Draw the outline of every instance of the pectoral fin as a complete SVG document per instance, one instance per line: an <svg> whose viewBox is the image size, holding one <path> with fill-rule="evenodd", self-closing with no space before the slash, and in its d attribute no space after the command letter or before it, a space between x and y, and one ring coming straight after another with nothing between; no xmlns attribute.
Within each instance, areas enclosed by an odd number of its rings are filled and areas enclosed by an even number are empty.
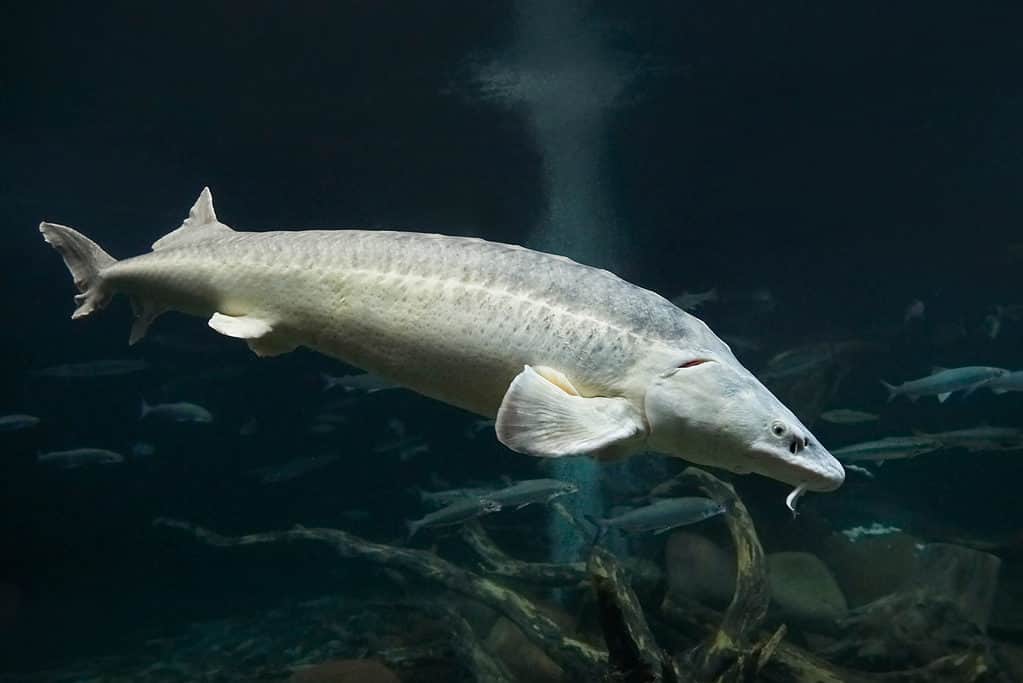
<svg viewBox="0 0 1023 683"><path fill-rule="evenodd" d="M942 403L946 401L949 397L951 394L951 392L945 392L937 394L938 401Z"/></svg>
<svg viewBox="0 0 1023 683"><path fill-rule="evenodd" d="M209 326L223 335L245 340L252 351L261 357L274 356L289 352L295 349L297 345L276 332L270 323L258 317L250 316L230 316L215 312L208 322Z"/></svg>
<svg viewBox="0 0 1023 683"><path fill-rule="evenodd" d="M566 389L575 389L562 373L545 368L543 375L527 365L513 381L504 397L496 419L496 431L499 441L514 451L541 457L558 457L593 453L598 455L604 452L626 452L638 446L646 431L641 415L629 401L623 398L584 397L570 393ZM547 378L556 372L557 383Z"/></svg>

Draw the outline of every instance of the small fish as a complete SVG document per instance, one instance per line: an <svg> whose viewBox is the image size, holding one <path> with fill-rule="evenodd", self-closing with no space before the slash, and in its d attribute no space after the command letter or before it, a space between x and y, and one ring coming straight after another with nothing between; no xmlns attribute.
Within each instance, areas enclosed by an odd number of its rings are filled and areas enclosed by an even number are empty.
<svg viewBox="0 0 1023 683"><path fill-rule="evenodd" d="M428 505L436 507L442 507L461 500L469 498L481 498L486 496L492 492L492 489L486 488L460 488L437 491L417 491L420 501Z"/></svg>
<svg viewBox="0 0 1023 683"><path fill-rule="evenodd" d="M503 507L513 507L520 509L534 503L547 503L560 496L577 493L579 489L576 484L555 479L536 479L522 481L484 495L486 498L497 502Z"/></svg>
<svg viewBox="0 0 1023 683"><path fill-rule="evenodd" d="M720 334L721 338L726 342L733 351L744 352L756 352L761 350L762 346L760 342L752 338L733 334Z"/></svg>
<svg viewBox="0 0 1023 683"><path fill-rule="evenodd" d="M834 345L830 343L817 343L787 350L777 354L769 360L760 375L762 379L777 379L805 374L832 363L837 357Z"/></svg>
<svg viewBox="0 0 1023 683"><path fill-rule="evenodd" d="M25 414L11 414L0 417L0 432L18 431L32 428L39 424L40 418Z"/></svg>
<svg viewBox="0 0 1023 683"><path fill-rule="evenodd" d="M337 461L341 458L335 455L322 455L295 459L279 465L274 465L251 470L248 474L255 477L261 484L276 484L296 479L309 473L323 468Z"/></svg>
<svg viewBox="0 0 1023 683"><path fill-rule="evenodd" d="M407 540L411 539L421 528L459 524L481 516L501 510L501 505L495 501L484 498L469 498L462 500L456 501L439 510L428 514L417 520L407 522L408 531Z"/></svg>
<svg viewBox="0 0 1023 683"><path fill-rule="evenodd" d="M996 394L1002 394L1015 391L1023 391L1023 371L1014 371L1004 375L993 379L986 383L984 386Z"/></svg>
<svg viewBox="0 0 1023 683"><path fill-rule="evenodd" d="M103 465L121 463L126 459L118 453L106 449L90 448L79 448L69 450L41 453L37 454L37 462L44 464L66 469L70 469L92 465Z"/></svg>
<svg viewBox="0 0 1023 683"><path fill-rule="evenodd" d="M324 384L323 391L329 391L338 387L342 387L347 390L369 393L402 388L398 385L370 373L353 374L340 376L335 376L325 373L321 373L321 378Z"/></svg>
<svg viewBox="0 0 1023 683"><path fill-rule="evenodd" d="M150 405L143 399L141 403L140 419L152 419L169 422L209 423L213 421L213 416L207 409L197 404L186 402L176 402Z"/></svg>
<svg viewBox="0 0 1023 683"><path fill-rule="evenodd" d="M955 368L934 367L931 375L894 386L882 380L882 385L889 391L888 402L892 401L896 396L905 395L913 401L921 396L936 395L940 403L944 402L954 391L965 390L964 395L968 395L978 388L995 379L1009 374L1008 370L996 367L976 366L968 366Z"/></svg>
<svg viewBox="0 0 1023 683"><path fill-rule="evenodd" d="M981 326L984 333L989 339L993 340L997 338L1002 328L1002 319L1000 315L996 314L987 314L983 320Z"/></svg>
<svg viewBox="0 0 1023 683"><path fill-rule="evenodd" d="M906 306L904 314L904 325L908 325L912 320L922 320L924 317L926 308L924 303L920 299L915 299Z"/></svg>
<svg viewBox="0 0 1023 683"><path fill-rule="evenodd" d="M53 366L39 370L32 373L38 376L56 378L88 378L114 376L138 372L148 368L149 364L142 360L127 359L125 360L104 360Z"/></svg>
<svg viewBox="0 0 1023 683"><path fill-rule="evenodd" d="M136 442L132 445L131 452L133 456L141 458L150 457L154 455L156 451L155 446L149 442Z"/></svg>
<svg viewBox="0 0 1023 683"><path fill-rule="evenodd" d="M941 441L927 436L904 436L900 437L888 437L878 440L854 444L832 451L833 455L842 463L871 462L882 462L888 460L912 458L919 455L938 450L944 447Z"/></svg>
<svg viewBox="0 0 1023 683"><path fill-rule="evenodd" d="M826 421L837 424L855 424L876 421L880 418L875 414L849 409L833 409L821 413L820 417Z"/></svg>
<svg viewBox="0 0 1023 683"><path fill-rule="evenodd" d="M703 292L691 292L685 291L669 300L678 307L688 312L693 312L697 310L707 303L718 301L718 293L716 287Z"/></svg>
<svg viewBox="0 0 1023 683"><path fill-rule="evenodd" d="M634 509L612 518L599 520L591 519L599 528L598 539L604 536L609 528L614 528L633 533L653 531L656 535L677 527L693 524L708 518L724 513L725 509L721 504L709 498L699 497L662 498L646 506Z"/></svg>
<svg viewBox="0 0 1023 683"><path fill-rule="evenodd" d="M470 423L465 429L463 433L464 437L469 440L475 439L483 433L488 431L493 433L495 425L495 421L491 419L477 419Z"/></svg>
<svg viewBox="0 0 1023 683"><path fill-rule="evenodd" d="M1023 449L1023 430L1005 427L980 426L971 428L934 433L919 433L918 436L940 442L946 447L955 447L964 448L970 451L1002 451Z"/></svg>

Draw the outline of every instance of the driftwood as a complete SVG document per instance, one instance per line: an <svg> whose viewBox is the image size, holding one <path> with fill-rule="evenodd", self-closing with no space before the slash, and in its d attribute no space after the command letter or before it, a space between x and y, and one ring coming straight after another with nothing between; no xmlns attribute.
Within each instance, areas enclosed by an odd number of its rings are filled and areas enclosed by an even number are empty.
<svg viewBox="0 0 1023 683"><path fill-rule="evenodd" d="M607 654L581 641L565 636L554 622L538 610L532 602L518 593L485 578L463 569L429 552L374 543L340 530L333 529L297 527L289 530L256 533L239 536L224 536L204 528L180 521L159 517L153 525L182 530L209 545L225 547L306 540L327 543L345 558L358 558L403 571L442 585L453 591L484 603L504 615L523 631L527 638L545 652L554 662L581 680L595 680L607 667Z"/></svg>
<svg viewBox="0 0 1023 683"><path fill-rule="evenodd" d="M677 663L659 647L646 621L642 608L623 571L610 553L600 547L594 547L589 558L588 566L592 580L612 670L609 675L627 683L677 683L682 680Z"/></svg>
<svg viewBox="0 0 1023 683"><path fill-rule="evenodd" d="M914 577L909 583L928 595L954 602L967 620L978 626L982 631L986 631L996 591L1001 561L998 557L987 553L946 543L931 543L924 546L919 553Z"/></svg>
<svg viewBox="0 0 1023 683"><path fill-rule="evenodd" d="M490 575L548 586L572 586L585 582L588 578L585 564L580 562L572 563L537 563L521 561L507 555L496 545L477 520L473 520L461 526L460 535L463 541L476 552L483 562L482 571Z"/></svg>

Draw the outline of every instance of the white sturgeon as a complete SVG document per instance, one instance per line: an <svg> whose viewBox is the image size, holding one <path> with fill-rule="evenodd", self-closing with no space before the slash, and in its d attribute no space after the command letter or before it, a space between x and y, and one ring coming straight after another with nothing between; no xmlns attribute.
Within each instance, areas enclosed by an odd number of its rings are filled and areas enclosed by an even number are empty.
<svg viewBox="0 0 1023 683"><path fill-rule="evenodd" d="M74 229L49 223L39 226L44 237L62 256L80 292L72 318L84 317L105 306L116 292L130 296L136 316L129 343L140 340L155 317L170 309L207 318L214 331L245 340L256 354L269 357L304 345L434 398L496 420L497 438L514 451L548 457L590 454L603 458L623 457L640 450L653 450L738 472L756 472L815 491L833 490L842 483L845 471L800 421L736 360L728 347L701 321L660 296L600 270L563 257L474 238L378 230L236 231L217 220L208 188L202 192L182 226L154 243L152 252L118 261Z"/></svg>

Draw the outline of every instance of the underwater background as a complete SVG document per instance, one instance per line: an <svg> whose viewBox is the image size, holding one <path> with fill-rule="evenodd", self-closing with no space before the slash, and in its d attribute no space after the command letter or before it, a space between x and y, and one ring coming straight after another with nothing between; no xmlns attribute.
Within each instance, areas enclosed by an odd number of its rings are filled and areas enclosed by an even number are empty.
<svg viewBox="0 0 1023 683"><path fill-rule="evenodd" d="M35 229L41 220L75 226L118 257L138 254L180 223L203 186L212 188L220 218L238 229L361 227L469 235L559 253L613 272L691 308L831 449L887 437L991 427L1023 429L1023 395L986 390L890 401L883 385L927 376L935 366L1023 369L1023 123L1023 6L944 3L762 6L748 3L521 2L137 3L22 4L5 21L0 187L5 250L0 414L38 417L0 432L0 681L390 680L386 671L312 670L316 664L372 659L404 680L489 680L448 644L451 628L422 604L431 600L461 609L476 638L513 680L587 680L503 622L435 584L339 554L327 544L291 542L236 548L213 547L157 519L182 520L229 536L302 527L336 528L389 547L423 549L485 575L457 528L422 529L408 541L406 522L431 511L419 493L549 477L577 482L579 492L559 499L579 521L646 505L651 489L685 470L685 461L644 454L609 466L578 459L550 464L505 449L481 418L400 389L324 383L359 370L305 350L263 360L195 318L167 314L137 346L127 346L132 311L124 299L87 321L70 321L73 290L64 267ZM984 672L921 673L919 680L1023 680L1023 435L955 445L850 473L839 491L804 497L795 518L783 503L791 488L768 479L707 470L733 485L749 511L778 585L767 625L788 624L787 642L862 675L919 669L959 648L984 659ZM732 590L711 579L734 571L728 528L719 518L669 533L609 534L602 543L637 574L654 575L640 599L664 648L676 637L656 607L673 590L720 612ZM855 611L924 582L919 555L932 543L972 552L964 562L989 568L965 617L927 612L934 653L861 628ZM585 563L592 539L541 504L484 516L479 522L509 556L532 562ZM586 587L510 581L572 634L601 648L602 626ZM84 447L110 449L123 463L49 467L37 455ZM140 419L142 402L202 405L212 420ZM878 418L849 424L821 418L834 409L856 409ZM142 362L101 370L65 366L111 360Z"/></svg>

